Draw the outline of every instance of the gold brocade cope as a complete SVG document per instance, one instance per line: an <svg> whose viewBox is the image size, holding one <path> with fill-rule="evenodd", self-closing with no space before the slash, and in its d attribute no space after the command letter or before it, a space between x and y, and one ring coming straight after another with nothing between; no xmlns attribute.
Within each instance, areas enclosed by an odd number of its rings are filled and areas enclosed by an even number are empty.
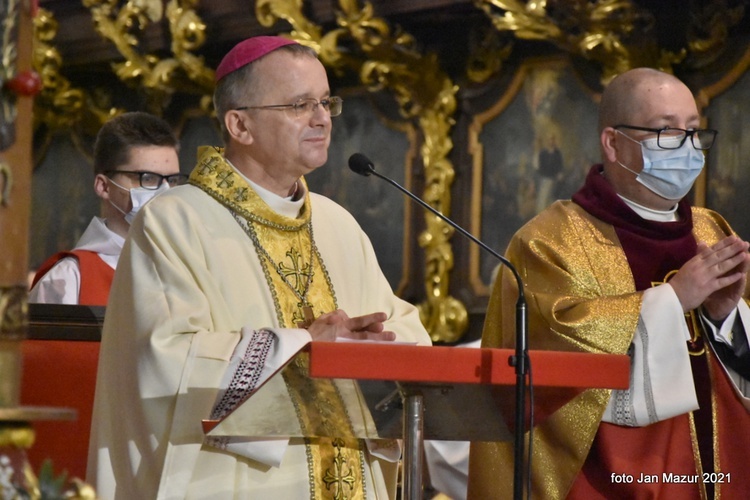
<svg viewBox="0 0 750 500"><path fill-rule="evenodd" d="M222 149L202 146L199 150L198 163L190 176L190 183L200 188L228 208L233 213L255 247L270 291L274 301L279 327L292 328L305 319L304 308L309 305L316 316L338 308L332 283L315 244L311 220L311 205L308 191L302 210L296 219L286 217L275 212L263 201L245 180L224 158ZM297 360L284 370L283 376L303 430L326 428L334 438L315 437L306 440L310 486L314 498L329 498L337 500L365 499L364 468L364 456L360 441L354 438L352 427L343 401L333 381L325 379L311 379L308 375L307 355L300 355Z"/></svg>
<svg viewBox="0 0 750 500"><path fill-rule="evenodd" d="M536 349L624 354L628 349L639 321L642 293L636 292L634 279L614 228L587 213L578 205L570 201L559 201L537 216L534 223L523 227L512 239L506 255L522 274L529 308L529 347ZM534 433L532 471L533 491L541 498L565 498L586 459L610 397L610 391L597 389L585 391L536 427ZM513 469L505 465L513 461L513 443L472 443L470 463L483 465L472 469L469 480L469 498L508 498L512 497ZM484 347L514 347L516 285L512 275L503 268L497 281L487 311L482 343ZM727 223L717 214L708 210L693 207L693 233L696 239L710 246L732 232Z"/></svg>
<svg viewBox="0 0 750 500"><path fill-rule="evenodd" d="M592 217L574 203L558 201L539 215L534 224L520 229L511 241L506 255L522 273L528 305L529 345L532 349L622 354L627 352L638 321L642 294L637 293L628 263L613 227ZM564 498L588 454L611 392L602 388L585 391L533 429L532 489L539 498ZM470 472L469 498L512 498L513 468L506 465L513 462L513 443L472 443L471 463L487 463ZM483 333L483 347L514 347L516 286L511 274L502 268L489 303Z"/></svg>

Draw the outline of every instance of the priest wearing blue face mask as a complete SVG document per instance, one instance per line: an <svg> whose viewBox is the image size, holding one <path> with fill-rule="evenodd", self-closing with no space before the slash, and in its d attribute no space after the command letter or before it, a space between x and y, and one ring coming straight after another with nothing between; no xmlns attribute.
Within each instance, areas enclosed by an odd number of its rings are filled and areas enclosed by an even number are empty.
<svg viewBox="0 0 750 500"><path fill-rule="evenodd" d="M602 163L592 167L582 188L569 200L556 202L516 233L506 253L525 278L531 348L627 354L631 355L631 386L625 391L588 390L534 429L533 496L547 498L745 498L750 487L745 465L750 455L750 351L747 344L750 319L746 288L750 259L747 243L735 235L724 218L709 209L692 207L686 197L703 168L706 154L714 144L718 133L703 126L694 98L688 87L672 75L641 67L613 78L601 97L599 124ZM513 444L473 443L470 458L469 498L511 497ZM517 294L514 278L503 269L491 296L483 336L483 347L512 347L514 336L514 305Z"/></svg>
<svg viewBox="0 0 750 500"><path fill-rule="evenodd" d="M158 117L142 112L130 112L116 117L107 122L98 133L94 149L94 189L101 202L101 217L94 217L73 250L56 254L45 261L36 273L29 299L31 303L106 305L109 289L120 254L132 220L139 209L154 197L172 186L184 184L188 176L179 172L178 142L168 123Z"/></svg>

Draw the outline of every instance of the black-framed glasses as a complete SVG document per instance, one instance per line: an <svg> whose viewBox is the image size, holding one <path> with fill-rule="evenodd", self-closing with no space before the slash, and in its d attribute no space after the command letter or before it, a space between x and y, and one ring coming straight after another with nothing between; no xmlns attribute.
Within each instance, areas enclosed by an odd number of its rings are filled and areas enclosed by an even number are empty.
<svg viewBox="0 0 750 500"><path fill-rule="evenodd" d="M137 175L139 179L139 184L141 188L152 190L160 189L159 188L165 180L169 186L173 187L187 183L188 175L180 173L177 174L163 175L147 171L110 170L103 173L108 174L112 174Z"/></svg>
<svg viewBox="0 0 750 500"><path fill-rule="evenodd" d="M319 104L333 117L341 114L343 105L343 99L337 96L333 96L319 100L312 98L305 98L299 99L293 104L268 105L262 106L246 106L234 108L236 110L259 109L284 110L293 109L296 117L305 116L311 116L317 109Z"/></svg>
<svg viewBox="0 0 750 500"><path fill-rule="evenodd" d="M657 146L662 149L679 149L684 143L688 136L694 148L700 150L708 150L713 146L718 131L713 129L692 129L688 130L679 128L665 127L659 129L621 124L613 127L615 129L629 129L656 133Z"/></svg>

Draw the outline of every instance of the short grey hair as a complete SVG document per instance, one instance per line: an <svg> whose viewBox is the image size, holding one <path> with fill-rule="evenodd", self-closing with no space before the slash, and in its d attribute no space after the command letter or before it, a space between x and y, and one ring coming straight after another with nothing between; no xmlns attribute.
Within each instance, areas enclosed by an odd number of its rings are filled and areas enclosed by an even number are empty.
<svg viewBox="0 0 750 500"><path fill-rule="evenodd" d="M257 73L254 69L257 63L269 54L262 57L223 77L217 84L214 91L213 100L214 106L224 142L228 142L229 137L224 121L224 117L227 112L235 108L249 105L245 101L247 97L257 86ZM279 47L268 54L280 51L288 52L297 57L309 57L317 59L318 55L313 48L300 44L290 44Z"/></svg>

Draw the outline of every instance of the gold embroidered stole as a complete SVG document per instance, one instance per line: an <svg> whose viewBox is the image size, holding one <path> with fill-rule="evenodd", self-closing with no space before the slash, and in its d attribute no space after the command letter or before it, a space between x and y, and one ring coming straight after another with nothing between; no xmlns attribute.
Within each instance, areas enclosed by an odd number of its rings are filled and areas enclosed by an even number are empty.
<svg viewBox="0 0 750 500"><path fill-rule="evenodd" d="M293 219L278 214L269 207L223 157L223 152L220 148L204 147L199 149L198 163L190 176L190 183L200 188L231 210L255 246L270 291L273 297L278 322L281 327L293 328L306 319L302 308L308 303L316 316L337 309L336 299L330 279L315 245L312 231L310 197L307 193L299 218ZM284 370L283 375L303 431L324 428L328 437L306 438L309 475L314 498L349 499L365 499L364 468L365 464L361 441L353 437L353 430L341 397L333 381L325 379L313 379L308 376L308 355L304 352Z"/></svg>

